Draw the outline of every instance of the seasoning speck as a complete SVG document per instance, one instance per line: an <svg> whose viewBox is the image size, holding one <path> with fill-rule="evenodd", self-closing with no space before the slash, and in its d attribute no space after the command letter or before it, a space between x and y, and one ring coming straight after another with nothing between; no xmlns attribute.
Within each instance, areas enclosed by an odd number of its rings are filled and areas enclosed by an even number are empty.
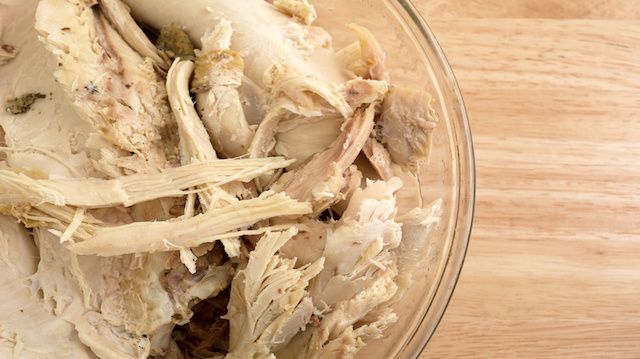
<svg viewBox="0 0 640 359"><path fill-rule="evenodd" d="M179 25L172 23L161 28L160 34L156 44L162 56L169 62L174 59L179 57L183 60L191 60L195 59L194 46L188 35Z"/></svg>
<svg viewBox="0 0 640 359"><path fill-rule="evenodd" d="M33 104L39 99L43 99L46 98L46 95L39 93L29 93L22 96L11 99L6 102L6 111L14 115L22 114L28 112Z"/></svg>
<svg viewBox="0 0 640 359"><path fill-rule="evenodd" d="M94 94L98 92L98 87L94 83L90 83L84 87L86 91L90 94Z"/></svg>

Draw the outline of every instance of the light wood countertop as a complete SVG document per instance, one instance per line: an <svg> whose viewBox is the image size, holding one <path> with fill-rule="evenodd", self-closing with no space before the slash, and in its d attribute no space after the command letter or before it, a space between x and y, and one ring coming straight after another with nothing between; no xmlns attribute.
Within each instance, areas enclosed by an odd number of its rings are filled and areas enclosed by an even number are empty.
<svg viewBox="0 0 640 359"><path fill-rule="evenodd" d="M414 0L435 33L451 63L465 97L475 143L477 175L477 195L475 225L464 269L447 313L421 358L640 358L640 3L636 0Z"/></svg>

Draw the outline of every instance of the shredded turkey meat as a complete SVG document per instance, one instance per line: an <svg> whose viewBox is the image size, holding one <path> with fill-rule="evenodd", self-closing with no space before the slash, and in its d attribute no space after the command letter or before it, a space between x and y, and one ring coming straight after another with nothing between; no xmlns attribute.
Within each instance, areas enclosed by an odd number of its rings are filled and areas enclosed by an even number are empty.
<svg viewBox="0 0 640 359"><path fill-rule="evenodd" d="M421 164L427 163L438 117L427 91L394 85L383 48L367 28L349 23L358 40L336 51L330 33L314 25L319 14L309 0L6 0L0 8L5 31L0 27L0 93L5 110L0 113L0 280L0 357L29 358L305 359L352 358L369 343L382 338L399 318L394 309L432 255L430 244L443 209L441 200L424 205L418 173Z"/></svg>

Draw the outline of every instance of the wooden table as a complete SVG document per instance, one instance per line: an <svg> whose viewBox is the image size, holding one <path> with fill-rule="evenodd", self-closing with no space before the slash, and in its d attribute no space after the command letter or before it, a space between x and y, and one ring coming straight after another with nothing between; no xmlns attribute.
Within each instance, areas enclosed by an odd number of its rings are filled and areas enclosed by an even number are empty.
<svg viewBox="0 0 640 359"><path fill-rule="evenodd" d="M640 2L636 0L415 0L446 52L464 93L474 137L477 169L477 199L475 225L463 273L445 317L422 358L640 358Z"/></svg>

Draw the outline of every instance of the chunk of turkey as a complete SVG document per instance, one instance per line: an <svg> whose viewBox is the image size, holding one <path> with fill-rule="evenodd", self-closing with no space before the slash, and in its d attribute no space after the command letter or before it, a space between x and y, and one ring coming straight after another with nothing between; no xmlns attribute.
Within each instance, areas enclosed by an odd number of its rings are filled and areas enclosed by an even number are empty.
<svg viewBox="0 0 640 359"><path fill-rule="evenodd" d="M197 107L216 151L229 158L241 156L247 154L253 135L253 131L247 122L237 88L242 84L244 63L239 52L230 49L233 30L229 21L221 20L213 31L207 32L201 40L202 48L196 57L193 90L196 94Z"/></svg>
<svg viewBox="0 0 640 359"><path fill-rule="evenodd" d="M392 87L383 102L379 124L380 128L378 135L381 142L389 152L394 163L415 171L420 163L428 161L431 148L433 131L437 125L438 118L433 106L433 99L431 95L423 91L401 87Z"/></svg>
<svg viewBox="0 0 640 359"><path fill-rule="evenodd" d="M258 358L273 358L273 352L287 343L310 319L313 309L310 299L305 294L309 281L319 273L323 266L323 258L295 270L295 259L285 259L275 254L296 232L295 228L282 232L267 233L258 243L254 251L252 251L246 267L239 271L232 283L228 317L230 325L229 359Z"/></svg>
<svg viewBox="0 0 640 359"><path fill-rule="evenodd" d="M347 80L341 71L332 49L324 46L326 42L315 43L317 34L308 27L293 21L270 4L262 0L229 1L225 0L191 0L188 7L180 0L164 0L160 2L153 0L125 0L135 17L158 29L169 23L181 24L199 48L203 47L201 41L204 35L225 19L232 23L234 30L231 49L239 52L245 61L245 75L262 88L266 87L263 81L263 74L274 65L286 64L302 75L310 75L328 83L342 83Z"/></svg>
<svg viewBox="0 0 640 359"><path fill-rule="evenodd" d="M373 128L373 122L375 114L375 105L370 105L365 109L359 109L354 113L353 117L346 122L340 135L326 150L316 154L303 166L281 177L272 187L276 190L282 190L294 199L312 203L315 214L319 213L332 204L342 199L339 194L349 181L345 174L362 149Z"/></svg>
<svg viewBox="0 0 640 359"><path fill-rule="evenodd" d="M109 176L116 176L128 173L153 172L166 167L166 159L161 135L172 122L162 81L153 69L153 60L144 58L133 50L113 27L98 7L93 7L80 0L44 0L39 3L36 15L36 26L46 46L57 58L59 69L55 73L56 80L62 84L76 109L112 147L95 149L95 167Z"/></svg>

